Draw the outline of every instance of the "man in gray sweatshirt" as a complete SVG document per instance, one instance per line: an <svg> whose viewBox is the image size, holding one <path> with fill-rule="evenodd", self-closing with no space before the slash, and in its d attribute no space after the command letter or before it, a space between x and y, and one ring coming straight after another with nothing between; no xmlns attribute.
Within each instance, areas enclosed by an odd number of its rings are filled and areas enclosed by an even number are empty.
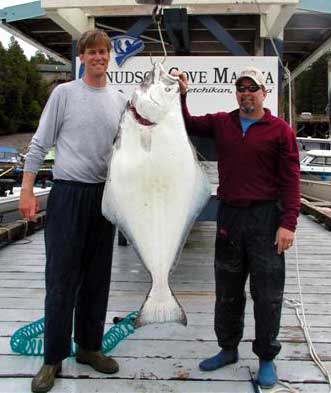
<svg viewBox="0 0 331 393"><path fill-rule="evenodd" d="M77 345L76 362L92 365L95 370L106 373L114 373L118 371L118 364L114 359L105 356L100 352L105 323L110 281L114 235L115 227L101 215L101 200L113 143L127 100L124 95L107 85L106 72L110 57L111 42L105 32L94 30L83 34L78 43L78 51L81 61L85 68L83 78L60 85L53 91L42 114L38 128L32 139L26 159L19 208L22 216L29 220L34 220L39 207L33 192L33 187L37 173L48 150L54 145L56 154L53 173L54 183L48 199L47 216L45 231L46 265L45 329L44 338L44 364L32 381L31 392L47 392L52 388L56 376L61 370L62 360L70 355L73 313L74 309L74 339Z"/></svg>

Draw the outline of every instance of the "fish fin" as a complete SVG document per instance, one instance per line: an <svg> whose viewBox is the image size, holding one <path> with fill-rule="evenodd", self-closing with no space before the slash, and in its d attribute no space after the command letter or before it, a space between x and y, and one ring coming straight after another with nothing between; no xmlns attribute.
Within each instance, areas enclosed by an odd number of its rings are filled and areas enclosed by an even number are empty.
<svg viewBox="0 0 331 393"><path fill-rule="evenodd" d="M135 320L135 328L141 327L145 325L153 323L157 323L174 322L179 323L185 326L187 325L187 318L185 313L182 307L175 296L171 291L168 297L161 302L156 300L148 294Z"/></svg>

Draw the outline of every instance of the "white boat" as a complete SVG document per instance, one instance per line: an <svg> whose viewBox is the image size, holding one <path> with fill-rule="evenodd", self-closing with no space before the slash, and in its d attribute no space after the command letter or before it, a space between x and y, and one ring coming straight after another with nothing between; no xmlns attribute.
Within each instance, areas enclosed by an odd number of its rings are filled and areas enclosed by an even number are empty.
<svg viewBox="0 0 331 393"><path fill-rule="evenodd" d="M311 180L316 181L331 181L331 150L309 150L306 155L300 162L300 171L301 179Z"/></svg>
<svg viewBox="0 0 331 393"><path fill-rule="evenodd" d="M13 187L13 192L6 191L7 196L0 196L0 215L7 213L13 212L18 210L18 205L20 196L20 192L21 188L19 187ZM40 209L43 210L46 208L48 198L51 187L42 188L38 187L34 187L34 194L38 199L40 203Z"/></svg>
<svg viewBox="0 0 331 393"><path fill-rule="evenodd" d="M331 139L329 138L322 138L302 137L296 137L296 138L299 148L300 151L319 150L331 150Z"/></svg>
<svg viewBox="0 0 331 393"><path fill-rule="evenodd" d="M312 200L318 202L331 202L331 183L324 181L316 181L301 179L300 182L300 191L301 197L307 199Z"/></svg>
<svg viewBox="0 0 331 393"><path fill-rule="evenodd" d="M322 138L302 137L298 137L296 138L299 150L300 160L301 160L306 156L309 151L314 150L331 150L331 139L329 138Z"/></svg>

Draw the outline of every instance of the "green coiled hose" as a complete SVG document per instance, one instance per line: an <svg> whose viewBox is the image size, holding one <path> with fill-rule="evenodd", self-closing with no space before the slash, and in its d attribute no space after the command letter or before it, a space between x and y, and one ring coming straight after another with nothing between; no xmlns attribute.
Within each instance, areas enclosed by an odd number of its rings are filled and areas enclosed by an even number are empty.
<svg viewBox="0 0 331 393"><path fill-rule="evenodd" d="M40 356L44 354L44 342L43 338L39 337L44 331L44 318L42 318L21 328L16 331L11 338L10 342L10 346L13 352L30 356ZM130 313L113 326L104 334L102 342L102 352L106 353L110 351L121 341L134 332L134 322L137 312L135 311ZM75 344L72 339L71 346L71 352L70 356L75 356Z"/></svg>

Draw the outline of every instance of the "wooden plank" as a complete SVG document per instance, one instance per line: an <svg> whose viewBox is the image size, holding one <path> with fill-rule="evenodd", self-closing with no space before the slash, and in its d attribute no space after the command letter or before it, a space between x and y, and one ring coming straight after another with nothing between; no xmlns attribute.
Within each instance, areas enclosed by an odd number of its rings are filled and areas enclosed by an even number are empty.
<svg viewBox="0 0 331 393"><path fill-rule="evenodd" d="M124 292L115 291L109 295L108 310L120 310L124 312L131 312L139 309L145 298L146 293L128 291ZM212 313L214 309L214 293L195 293L193 294L188 292L184 293L176 293L178 299L183 306L186 312L208 312ZM0 309L16 309L18 313L25 309L38 309L43 310L44 304L44 297L42 296L36 298L0 298ZM305 311L307 314L316 315L331 315L331 308L328 300L323 298L323 303L321 303L321 295L313 295L304 295ZM246 310L246 314L253 314L253 305L250 299L248 299ZM283 307L283 314L293 314L293 310L287 307Z"/></svg>
<svg viewBox="0 0 331 393"><path fill-rule="evenodd" d="M145 298L146 293L132 292L129 291L125 292L114 291L109 297L108 311L117 310L130 312L139 309ZM214 293L177 293L177 297L187 312L208 312L212 313L214 309ZM19 310L24 309L43 309L44 301L44 296L39 296L41 297L28 299L29 298L0 298L0 308L6 309L6 308ZM306 314L316 315L321 314L330 315L331 311L328 303L319 304L321 300L319 295L304 295L305 308ZM246 310L246 314L252 314L253 312L251 299L248 299ZM286 306L283 309L283 314L293 314L293 310Z"/></svg>
<svg viewBox="0 0 331 393"><path fill-rule="evenodd" d="M43 309L23 310L11 309L1 310L1 316L2 324L11 323L18 323L18 328L22 327L27 324L42 318L44 314ZM198 312L196 313L187 313L188 321L188 326L200 325L205 326L210 326L210 329L213 330L214 318L214 312ZM313 315L307 314L306 317L308 325L312 328L323 328L327 329L331 324L331 315ZM294 312L290 314L282 314L281 325L284 327L298 326L298 321ZM127 311L119 310L107 311L106 322L110 324L115 316L125 317L127 315ZM245 326L255 326L254 318L252 314L246 314L245 319Z"/></svg>
<svg viewBox="0 0 331 393"><path fill-rule="evenodd" d="M172 341L180 341L184 340L189 341L216 341L215 333L212 325L197 325L190 324L186 330L179 329L171 324L168 329L160 329L160 326L156 325L147 326L143 329L137 329L134 333L134 339L144 339L146 335L151 340L167 340L171 338ZM305 343L306 341L302 330L299 326L288 326L280 328L280 332L278 337L281 342L296 342ZM330 341L331 333L331 328L323 327L310 327L310 334L311 338L314 343L327 343ZM22 328L27 324L19 322L6 322L0 321L0 337L11 337L18 329ZM243 341L253 341L255 337L255 325L252 319L250 324L246 325L244 332ZM113 326L112 321L105 324L105 333Z"/></svg>
<svg viewBox="0 0 331 393"><path fill-rule="evenodd" d="M137 339L132 335L112 351L115 357L130 357L143 359L146 358L160 358L203 359L211 356L219 351L219 347L215 341L196 341L158 340L150 340L147 336L143 339ZM292 342L283 342L281 351L277 358L280 360L293 360L310 361L310 356L306 343ZM315 346L317 352L323 361L331 361L331 343L316 343ZM243 359L256 359L256 355L252 353L252 343L248 341L242 341L239 347L240 354ZM0 355L9 355L12 353L9 345L10 337L0 337Z"/></svg>
<svg viewBox="0 0 331 393"><path fill-rule="evenodd" d="M23 298L27 297L32 298L44 297L44 286L43 282L26 282L20 283L26 287L21 288L18 283L14 283L13 287L10 286L11 282L9 281L1 288L0 286L0 297ZM131 281L113 281L111 285L111 295L113 291L146 292L150 286L150 282L146 281L135 282ZM320 286L316 284L317 285L302 285L301 288L305 296L312 295L309 299L313 299L313 295L318 295L322 294L325 295L324 300L331 302L331 286L325 285ZM215 285L214 282L210 282L193 281L197 292L202 292L213 293ZM170 285L175 292L191 292L192 285L192 281L183 283L176 280L175 282L170 282ZM285 295L288 297L299 294L299 289L297 284L287 284L285 287ZM247 294L249 294L249 289L247 289Z"/></svg>
<svg viewBox="0 0 331 393"><path fill-rule="evenodd" d="M145 393L149 392L156 393L156 392L169 393L254 393L253 389L250 383L246 382L210 381L187 381L183 380L177 381L136 380L128 380L128 381L112 379L97 380L91 379L70 380L63 378L57 378L55 385L52 389L51 393L74 393L72 392L87 393L95 392L102 393L109 393L110 391L116 393ZM7 378L0 379L0 391L8 393L29 392L31 379L19 378L21 379ZM302 393L327 393L327 384L314 384L308 383L306 384L293 384L293 387L298 389Z"/></svg>
<svg viewBox="0 0 331 393"><path fill-rule="evenodd" d="M153 358L138 359L129 357L120 357L114 356L119 363L120 367L120 372L113 376L107 376L101 373L94 371L91 367L79 364L73 358L69 358L64 361L61 376L67 378L80 378L103 379L108 377L112 379L148 379L171 380L175 379L190 380L194 381L203 380L207 381L211 379L218 381L250 381L249 368L253 374L257 372L258 364L257 359L240 359L238 363L212 373L199 371L198 364L203 359L185 359L172 357L167 359ZM304 362L293 360L294 361L276 360L277 368L280 379L286 381L290 380L296 383L304 383L307 379L308 374L310 378L310 382L320 383L324 383L324 377L314 363L310 361ZM32 377L36 372L42 363L42 356L28 357L24 356L8 356L0 355L0 381L5 377L9 375L19 375L22 377ZM331 362L325 362L326 367L330 370Z"/></svg>
<svg viewBox="0 0 331 393"><path fill-rule="evenodd" d="M1 287L8 285L11 286L12 282L17 283L19 288L29 284L29 282L44 283L44 273L33 273L25 272L27 273L0 272L0 279ZM303 284L309 284L313 286L318 285L331 285L331 276L326 275L324 271L318 271L314 270L301 270L300 273L301 280ZM149 277L145 270L141 270L132 274L131 269L114 267L112 273L112 281L125 281L129 282L134 281L147 281L145 278ZM214 273L212 267L208 268L199 266L195 266L194 271L195 275L189 278L194 282L205 281L207 280L214 281ZM192 267L179 265L172 277L173 280L178 281L186 279L192 270ZM286 283L291 284L296 283L296 271L293 269L287 269L286 276ZM319 280L314 280L316 278Z"/></svg>
<svg viewBox="0 0 331 393"><path fill-rule="evenodd" d="M312 215L314 217L320 222L324 224L328 230L331 230L331 211L330 213L316 206L311 204L305 200L301 200L301 211L306 214Z"/></svg>
<svg viewBox="0 0 331 393"><path fill-rule="evenodd" d="M149 392L176 393L200 393L204 392L215 393L253 393L252 387L249 382L237 382L219 381L215 382L209 381L184 381L186 380L174 381L134 380L121 381L123 380L110 379L98 380L92 379L68 380L64 378L57 378L55 385L52 389L52 393L73 393L71 392L88 393L94 392L103 393L109 393L110 391L116 393L145 393ZM8 393L29 392L31 380L22 379L16 380L6 378L0 380L0 391Z"/></svg>

